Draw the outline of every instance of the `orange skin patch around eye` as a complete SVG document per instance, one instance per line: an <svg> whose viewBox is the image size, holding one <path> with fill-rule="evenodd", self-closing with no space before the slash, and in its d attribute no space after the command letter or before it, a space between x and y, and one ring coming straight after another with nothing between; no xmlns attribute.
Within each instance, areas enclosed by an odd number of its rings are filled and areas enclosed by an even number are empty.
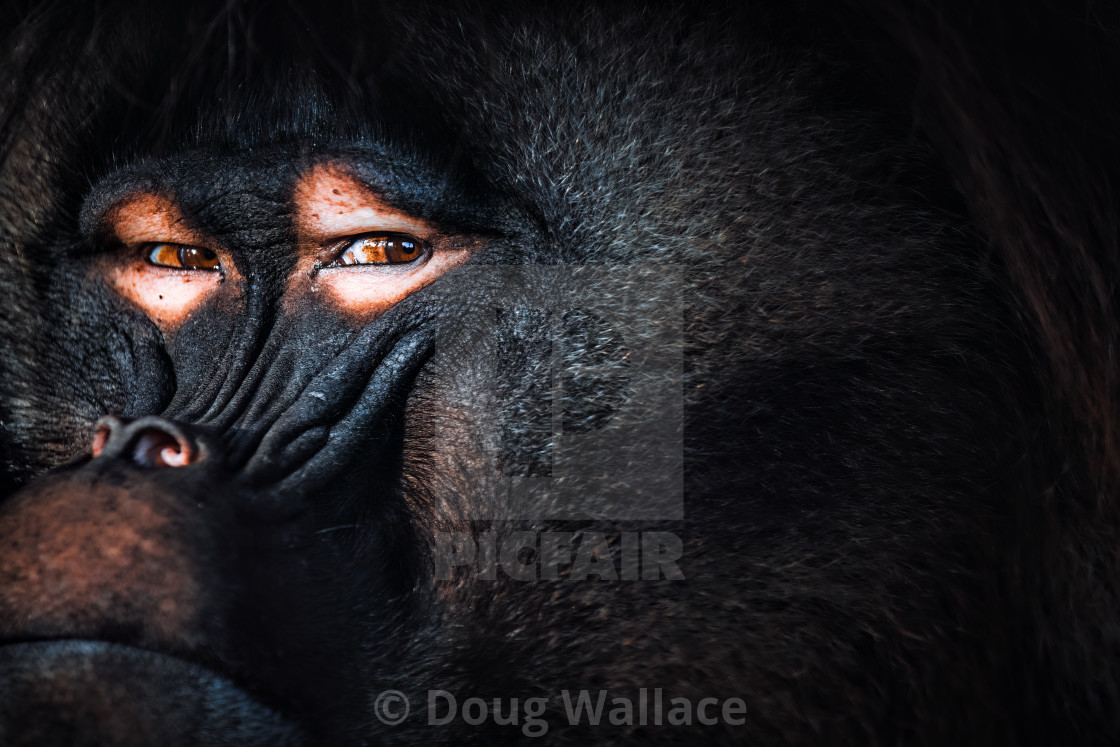
<svg viewBox="0 0 1120 747"><path fill-rule="evenodd" d="M412 293L430 284L447 271L466 261L477 243L442 233L437 226L407 214L391 206L339 166L327 163L315 166L301 177L294 192L294 213L299 244L303 250L287 295L293 299L305 298L307 293L325 292L325 299L360 324L375 318ZM431 254L414 264L326 266L336 258L338 243L348 237L378 232L407 234L428 244Z"/></svg>
<svg viewBox="0 0 1120 747"><path fill-rule="evenodd" d="M438 226L394 208L340 166L327 163L310 168L297 182L292 207L298 239L296 266L284 297L287 312L297 314L309 301L329 304L361 326L467 260L480 243L477 238L448 234ZM217 293L237 293L239 274L228 252L187 225L177 205L166 195L140 191L122 200L102 219L103 227L122 248L101 258L98 269L110 286L145 312L165 332L174 332L204 301ZM331 266L348 242L364 234L405 234L422 242L428 249L419 259L408 263ZM211 249L218 255L221 271L155 266L147 260L145 245L157 243L176 244Z"/></svg>
<svg viewBox="0 0 1120 747"><path fill-rule="evenodd" d="M233 267L220 250L185 224L177 206L166 196L149 193L138 193L127 198L115 207L104 219L104 226L122 247L119 253L108 255L101 260L101 270L106 280L117 292L137 305L165 332L176 330L196 308L222 285L223 273L214 271L186 270L152 265L147 260L141 247L145 244L163 242L213 248L222 258L227 277Z"/></svg>

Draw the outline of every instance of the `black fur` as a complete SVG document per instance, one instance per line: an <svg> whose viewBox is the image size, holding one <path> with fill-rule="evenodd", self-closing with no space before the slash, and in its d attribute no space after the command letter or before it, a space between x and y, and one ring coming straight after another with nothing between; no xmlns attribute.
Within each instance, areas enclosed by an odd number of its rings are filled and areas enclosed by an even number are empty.
<svg viewBox="0 0 1120 747"><path fill-rule="evenodd" d="M0 340L0 407L7 493L83 451L98 416L163 414L211 430L235 454L257 447L247 414L280 409L349 340L320 317L285 317L271 296L233 322L217 308L171 342L85 273L100 248L89 219L125 183L171 184L212 232L251 255L263 288L286 272L290 229L278 195L298 164L329 154L357 154L395 206L489 241L475 267L651 268L678 279L666 298L651 297L637 276L576 288L552 275L534 275L527 293L559 300L556 309L623 306L650 325L622 335L590 317L563 319L564 356L541 343L547 312L493 313L512 304L499 275L451 275L386 316L386 336L424 328L437 340L401 416L385 415L401 443L381 449L377 503L341 503L316 515L316 533L361 516L363 529L309 550L317 570L285 587L246 559L261 587L209 648L170 651L219 672L323 744L485 744L530 741L518 727L425 726L420 706L428 689L488 697L551 697L548 743L949 744L1113 744L1120 735L1118 672L1120 425L1116 83L1120 78L1120 14L1105 5L994 4L965 11L934 2L783 5L290 3L159 10L137 3L11 6L0 92ZM545 474L553 445L536 409L549 364L574 380L590 362L612 369L613 380L567 390L566 426L590 431L641 383L641 366L611 356L620 338L631 352L659 347L677 296L683 305L683 519L641 521L598 495L572 498L573 521L467 521L501 516L485 445L497 443L502 474ZM431 581L430 532L444 528L584 532L672 531L683 540L682 581ZM735 727L568 727L557 693L585 688L625 695L659 687L687 699L742 697L746 724ZM393 728L376 720L370 703L386 688L404 690L419 713ZM289 638L323 646L320 662L285 667L279 649ZM241 591L217 570L209 593L220 599ZM292 621L259 631L284 611L284 593L292 594ZM397 554L369 549L375 542L410 544Z"/></svg>

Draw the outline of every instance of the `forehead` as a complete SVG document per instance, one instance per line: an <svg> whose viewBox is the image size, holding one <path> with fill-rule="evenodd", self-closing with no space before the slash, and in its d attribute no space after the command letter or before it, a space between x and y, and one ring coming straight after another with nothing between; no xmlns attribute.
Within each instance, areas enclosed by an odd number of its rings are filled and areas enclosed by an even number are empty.
<svg viewBox="0 0 1120 747"><path fill-rule="evenodd" d="M229 211L246 221L288 213L300 180L325 167L347 174L356 182L388 202L422 214L436 212L460 212L469 207L468 191L456 187L448 177L448 171L413 153L384 147L318 148L308 145L278 145L251 149L194 151L166 156L140 159L97 180L84 203L82 214L83 228L90 232L121 200L132 199L138 194L157 194L174 201L184 213L196 218L217 219Z"/></svg>
<svg viewBox="0 0 1120 747"><path fill-rule="evenodd" d="M83 217L90 221L101 216L123 198L140 193L160 194L175 200L180 205L195 213L223 198L232 198L244 203L255 202L286 203L300 176L321 164L338 164L379 192L401 192L402 173L409 181L437 178L435 172L428 170L422 177L416 168L409 168L407 155L387 152L383 149L341 152L293 146L274 146L241 150L214 149L182 152L162 157L141 158L96 180L85 201Z"/></svg>

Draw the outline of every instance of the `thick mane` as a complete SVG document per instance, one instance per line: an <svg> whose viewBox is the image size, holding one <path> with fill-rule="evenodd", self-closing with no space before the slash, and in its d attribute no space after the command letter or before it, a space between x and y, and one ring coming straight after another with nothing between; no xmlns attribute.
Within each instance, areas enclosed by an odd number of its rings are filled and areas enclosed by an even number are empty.
<svg viewBox="0 0 1120 747"><path fill-rule="evenodd" d="M125 0L103 3L10 3L1 12L0 197L0 495L27 495L50 470L84 465L94 424L113 414L117 435L219 403L231 413L217 438L199 417L164 427L174 443L258 444L248 416L266 411L278 433L292 420L333 449L330 426L358 419L350 433L375 434L387 467L365 483L350 469L340 480L353 495L375 483L386 490L355 512L369 523L349 545L346 499L317 503L332 520L307 542L354 575L354 598L327 598L337 566L307 572L327 630L361 631L360 646L340 634L323 646L355 675L336 705L301 708L300 693L342 684L325 663L311 679L272 661L254 672L236 648L274 639L241 630L216 661L267 693L271 678L296 682L273 700L331 738L425 743L431 731L383 730L369 709L376 688L439 686L458 692L554 694L564 687L668 688L696 701L719 685L748 703L748 725L715 736L779 744L1112 743L1120 736L1120 365L1120 10L1099 2L956 5L940 2L591 3L223 2L164 8ZM635 390L663 374L679 392L683 519L609 521L573 499L572 519L475 522L475 531L603 534L617 551L625 533L671 532L683 538L683 582L639 584L429 578L432 528L471 523L456 511L487 504L502 470L549 478L556 434L598 431ZM331 263L315 257L283 284L309 245L291 212L318 165L338 195L430 227L481 266L573 271L574 286L540 275L558 309L506 308L500 280L443 280L375 322L322 305L318 286L296 300L282 294ZM113 296L96 275L119 247L97 233L118 202L134 192L172 204L221 247L238 291L180 329L156 326L131 295ZM481 308L489 325L460 347L425 348L435 331L392 360L412 399L386 384L376 407L358 395L390 339L409 324L459 332ZM655 270L675 283L668 303L636 280L578 286L579 271ZM650 373L633 362L676 329L680 372ZM592 303L630 309L645 322L622 333L583 308ZM631 745L682 736L637 728L591 735ZM487 743L494 732L446 731L434 741ZM301 452L279 436L262 461ZM371 241L401 240L401 231L365 229ZM584 743L587 731L560 731L560 743ZM369 549L381 541L401 551L388 560ZM344 355L354 338L378 353ZM0 573L0 642L8 596ZM283 633L313 629L311 612ZM587 471L613 470L606 456ZM220 590L253 586L239 577Z"/></svg>

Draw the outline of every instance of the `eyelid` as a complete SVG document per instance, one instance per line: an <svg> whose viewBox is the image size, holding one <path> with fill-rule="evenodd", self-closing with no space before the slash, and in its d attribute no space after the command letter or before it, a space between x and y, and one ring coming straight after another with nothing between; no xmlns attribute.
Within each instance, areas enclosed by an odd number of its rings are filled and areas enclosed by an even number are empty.
<svg viewBox="0 0 1120 747"><path fill-rule="evenodd" d="M211 248L198 244L163 240L142 242L139 246L140 257L150 266L188 272L225 273L225 265L222 261L220 253ZM169 252L172 256L157 260L154 255L162 248L161 254Z"/></svg>
<svg viewBox="0 0 1120 747"><path fill-rule="evenodd" d="M382 234L407 235L422 241L437 231L432 224L394 211L388 212L363 206L347 207L337 212L322 208L312 216L310 221L302 219L312 225L300 226L302 241L313 245L332 246L341 241L347 241L363 236Z"/></svg>
<svg viewBox="0 0 1120 747"><path fill-rule="evenodd" d="M351 267L355 266L374 267L403 267L410 266L414 267L427 261L431 256L433 249L430 242L413 234L401 231L383 230L378 230L349 235L329 243L325 248L329 251L329 256L318 265L322 268ZM342 257L362 241L372 239L398 239L414 243L419 249L419 253L414 259L398 262L357 262L350 264L341 264Z"/></svg>

